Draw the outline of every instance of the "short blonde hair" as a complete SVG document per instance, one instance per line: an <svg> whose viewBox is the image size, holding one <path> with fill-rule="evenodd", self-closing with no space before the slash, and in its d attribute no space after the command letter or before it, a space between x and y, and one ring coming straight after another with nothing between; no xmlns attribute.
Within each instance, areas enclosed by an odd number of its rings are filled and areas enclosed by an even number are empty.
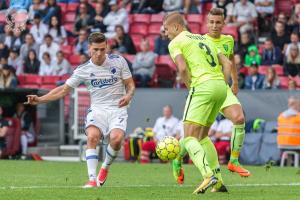
<svg viewBox="0 0 300 200"><path fill-rule="evenodd" d="M163 22L164 20L164 23L168 24L172 23L176 23L183 26L187 25L185 23L185 21L182 15L178 12L172 12L170 13L165 16Z"/></svg>

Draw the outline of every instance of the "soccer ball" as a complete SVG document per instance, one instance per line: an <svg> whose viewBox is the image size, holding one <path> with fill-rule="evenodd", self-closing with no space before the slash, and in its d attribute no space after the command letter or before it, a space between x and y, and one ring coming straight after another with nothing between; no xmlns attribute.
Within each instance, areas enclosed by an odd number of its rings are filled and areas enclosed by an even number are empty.
<svg viewBox="0 0 300 200"><path fill-rule="evenodd" d="M158 156L161 160L166 161L172 160L176 158L180 150L180 146L178 140L175 138L171 136L165 136L164 138L157 143L156 148L156 152Z"/></svg>

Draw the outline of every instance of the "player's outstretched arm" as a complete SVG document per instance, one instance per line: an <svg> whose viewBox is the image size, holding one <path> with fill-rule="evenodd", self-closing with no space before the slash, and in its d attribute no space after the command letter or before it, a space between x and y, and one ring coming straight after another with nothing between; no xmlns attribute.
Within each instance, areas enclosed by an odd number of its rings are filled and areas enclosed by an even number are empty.
<svg viewBox="0 0 300 200"><path fill-rule="evenodd" d="M126 94L120 99L119 103L119 107L123 107L128 105L129 104L131 100L134 95L135 89L135 85L133 79L134 78L128 78L130 79L125 79L124 82L126 90Z"/></svg>
<svg viewBox="0 0 300 200"><path fill-rule="evenodd" d="M182 80L185 84L187 88L190 88L190 76L188 70L187 65L184 58L181 54L180 54L175 57L175 64L176 64L178 68L179 74Z"/></svg>
<svg viewBox="0 0 300 200"><path fill-rule="evenodd" d="M63 97L69 93L71 89L71 87L66 84L63 85L55 88L45 95L39 97L36 95L27 95L27 102L23 103L26 104L35 105L43 103L45 103L59 99Z"/></svg>
<svg viewBox="0 0 300 200"><path fill-rule="evenodd" d="M223 71L226 84L227 83L228 83L231 73L232 66L232 62L224 55L221 53L218 54L218 59L220 63L223 67Z"/></svg>
<svg viewBox="0 0 300 200"><path fill-rule="evenodd" d="M234 55L232 55L230 56L230 60L232 63L232 67L231 74L232 84L231 88L233 93L236 95L237 95L239 90L238 83L238 75L236 65L234 59Z"/></svg>

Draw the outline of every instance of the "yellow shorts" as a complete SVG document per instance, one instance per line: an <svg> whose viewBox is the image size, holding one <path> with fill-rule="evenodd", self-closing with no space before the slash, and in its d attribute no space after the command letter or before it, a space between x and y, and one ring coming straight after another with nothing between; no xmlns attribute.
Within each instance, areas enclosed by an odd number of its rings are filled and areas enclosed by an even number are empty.
<svg viewBox="0 0 300 200"><path fill-rule="evenodd" d="M227 89L224 80L209 80L202 83L198 86L190 89L189 95L186 101L185 109L183 119L184 122L190 122L198 124L204 126L210 126L215 120L220 110L220 109L226 98L227 93Z"/></svg>
<svg viewBox="0 0 300 200"><path fill-rule="evenodd" d="M241 104L236 96L237 95L234 95L230 87L227 84L227 96L222 106L221 107L220 111L222 114L222 110L227 107L235 104L241 105Z"/></svg>

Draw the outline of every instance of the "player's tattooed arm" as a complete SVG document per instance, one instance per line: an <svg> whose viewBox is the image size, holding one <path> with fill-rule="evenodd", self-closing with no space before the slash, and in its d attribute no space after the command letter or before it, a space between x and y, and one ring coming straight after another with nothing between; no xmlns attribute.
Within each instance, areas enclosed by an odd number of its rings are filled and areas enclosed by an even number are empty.
<svg viewBox="0 0 300 200"><path fill-rule="evenodd" d="M39 97L36 95L27 95L27 102L24 103L26 104L36 105L38 104L45 103L59 99L63 97L69 93L71 89L71 87L66 84L63 85L55 88L45 95Z"/></svg>
<svg viewBox="0 0 300 200"><path fill-rule="evenodd" d="M186 62L184 58L184 57L180 54L175 57L175 62L177 66L179 74L181 79L185 84L187 88L190 88L190 76L187 66Z"/></svg>
<svg viewBox="0 0 300 200"><path fill-rule="evenodd" d="M223 71L225 82L228 83L231 73L232 66L232 62L224 55L221 53L218 54L218 59L221 64L223 67Z"/></svg>
<svg viewBox="0 0 300 200"><path fill-rule="evenodd" d="M236 65L234 59L234 55L231 55L230 58L231 63L232 61L232 65L231 74L232 84L231 88L233 93L234 93L236 96L239 90L238 83L238 75Z"/></svg>
<svg viewBox="0 0 300 200"><path fill-rule="evenodd" d="M126 94L120 99L119 103L119 107L121 107L125 106L129 104L131 100L134 95L135 90L135 86L134 82L132 78L128 78L130 79L125 79L124 82L126 90Z"/></svg>

